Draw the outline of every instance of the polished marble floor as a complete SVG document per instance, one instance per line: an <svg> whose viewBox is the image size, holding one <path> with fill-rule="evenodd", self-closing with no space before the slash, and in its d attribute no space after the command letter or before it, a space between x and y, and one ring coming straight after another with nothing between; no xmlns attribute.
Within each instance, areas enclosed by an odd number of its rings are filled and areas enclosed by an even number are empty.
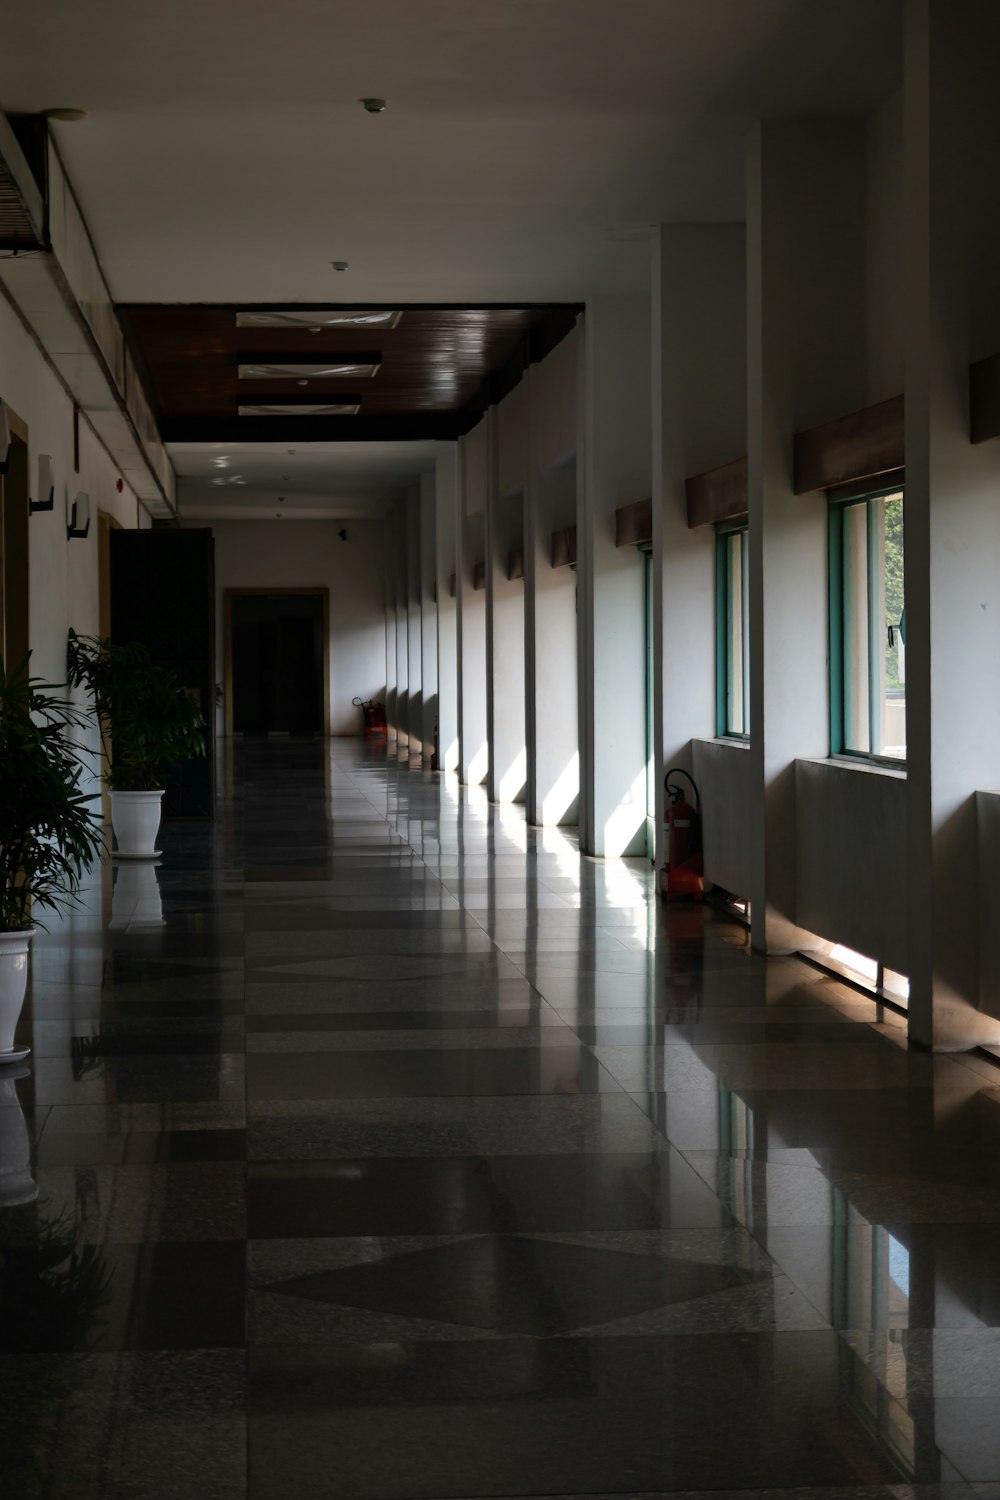
<svg viewBox="0 0 1000 1500"><path fill-rule="evenodd" d="M659 905L645 861L581 861L569 832L531 830L521 816L357 741L243 743L229 751L217 824L167 826L161 864L101 869L77 913L37 939L22 1035L32 1058L0 1078L0 1451L5 1494L20 1500L477 1500L481 1497L789 1496L796 1500L1000 1497L1000 1071L990 1062L910 1053L899 1020L802 961L749 956L741 928L704 908Z"/></svg>

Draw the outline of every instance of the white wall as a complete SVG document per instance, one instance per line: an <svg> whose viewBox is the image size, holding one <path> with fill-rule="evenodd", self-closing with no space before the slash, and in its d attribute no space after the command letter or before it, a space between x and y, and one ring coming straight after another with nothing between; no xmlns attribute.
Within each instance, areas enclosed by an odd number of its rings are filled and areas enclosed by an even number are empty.
<svg viewBox="0 0 1000 1500"><path fill-rule="evenodd" d="M741 458L746 451L746 228L739 224L662 225L654 237L652 269L653 496L654 588L654 761L661 768L656 780L658 860L663 857L663 771L675 764L690 766L691 741L716 735L716 538L713 526L688 527L686 478Z"/></svg>
<svg viewBox="0 0 1000 1500"><path fill-rule="evenodd" d="M706 878L734 895L746 898L750 889L753 868L752 849L754 822L751 813L755 791L752 760L749 747L737 741L695 740L692 749L693 770L700 794L703 819L704 870Z"/></svg>
<svg viewBox="0 0 1000 1500"><path fill-rule="evenodd" d="M65 682L67 633L71 626L80 634L95 634L99 631L98 511L106 511L124 528L147 527L150 520L127 483L118 493L119 471L82 414L79 425L80 471L73 470L73 402L6 300L0 297L0 399L28 426L29 494L38 499L38 455L47 453L52 459L55 488L55 509L29 517L29 633L32 674L57 684ZM86 540L66 538L66 505L80 490L90 494L91 530ZM96 729L82 738L88 749L96 754L98 739Z"/></svg>
<svg viewBox="0 0 1000 1500"><path fill-rule="evenodd" d="M831 942L843 944L902 973L907 973L907 936L906 773L839 762L799 760L796 765L797 885L797 917L800 925Z"/></svg>
<svg viewBox="0 0 1000 1500"><path fill-rule="evenodd" d="M382 522L354 520L320 522L216 521L210 525L215 538L217 661L224 662L224 590L228 588L293 588L328 587L330 599L330 679L331 733L338 736L361 733L360 711L352 705L353 697L384 699L386 666ZM347 528L347 541L340 541L338 531Z"/></svg>
<svg viewBox="0 0 1000 1500"><path fill-rule="evenodd" d="M38 456L46 453L52 458L55 483L55 509L31 516L29 526L30 635L33 673L58 683L65 679L66 637L71 624L80 634L98 632L98 571L97 514L100 509L112 515L124 527L148 526L149 520L129 486L117 491L119 472L83 417L80 421L80 473L73 471L73 403L9 304L0 297L0 398L28 427L29 493L37 499ZM66 535L66 500L82 490L90 495L91 527L88 539L68 539Z"/></svg>
<svg viewBox="0 0 1000 1500"><path fill-rule="evenodd" d="M903 93L897 92L869 117L867 125L867 182L866 205L868 364L866 402L872 405L891 398L904 391L905 325L905 304L900 269L906 254L903 206Z"/></svg>

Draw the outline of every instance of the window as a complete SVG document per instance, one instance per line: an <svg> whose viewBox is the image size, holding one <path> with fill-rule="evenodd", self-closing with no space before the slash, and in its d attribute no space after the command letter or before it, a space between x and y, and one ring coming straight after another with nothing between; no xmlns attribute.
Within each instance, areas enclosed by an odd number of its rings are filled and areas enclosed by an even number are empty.
<svg viewBox="0 0 1000 1500"><path fill-rule="evenodd" d="M906 760L904 558L904 492L899 488L830 498L831 617L830 626L832 752L896 763Z"/></svg>
<svg viewBox="0 0 1000 1500"><path fill-rule="evenodd" d="M720 736L748 737L750 726L748 631L748 536L746 523L719 526L717 534L717 731Z"/></svg>

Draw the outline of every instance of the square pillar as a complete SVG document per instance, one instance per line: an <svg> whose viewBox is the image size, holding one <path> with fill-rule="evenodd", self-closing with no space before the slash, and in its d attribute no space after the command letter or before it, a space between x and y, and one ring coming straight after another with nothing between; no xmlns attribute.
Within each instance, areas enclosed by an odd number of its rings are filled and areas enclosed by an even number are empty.
<svg viewBox="0 0 1000 1500"><path fill-rule="evenodd" d="M457 550L458 514L458 447L457 443L435 461L435 531L437 610L437 662L440 769L447 772L457 771L459 760L458 678L458 609L457 598L459 569Z"/></svg>
<svg viewBox="0 0 1000 1500"><path fill-rule="evenodd" d="M976 792L996 789L1000 739L1000 503L1000 440L970 442L970 363L1000 353L1000 313L995 250L1000 232L1000 207L992 188L1000 142L994 66L1000 44L1000 11L991 0L914 0L906 9L904 120L906 363L905 585L907 630L908 857L911 1039L942 1051L1000 1042L1000 996L983 989L998 924L979 913L995 913L1000 891L990 888L990 869L980 858Z"/></svg>
<svg viewBox="0 0 1000 1500"><path fill-rule="evenodd" d="M487 481L486 423L482 421L473 430L459 441L461 486L460 490L459 571L459 652L460 656L459 693L459 773L463 784L478 785L485 781L488 769L487 706L486 587L479 587L478 570L485 566L485 524Z"/></svg>
<svg viewBox="0 0 1000 1500"><path fill-rule="evenodd" d="M434 473L421 475L420 490L420 588L422 721L421 734L425 763L429 764L433 751L438 715L438 621L436 601L436 506Z"/></svg>
<svg viewBox="0 0 1000 1500"><path fill-rule="evenodd" d="M823 494L795 495L793 475L793 435L864 406L866 384L865 273L865 139L863 121L803 119L759 121L751 134L747 184L747 340L751 731L753 818L751 875L752 941L757 951L784 952L815 946L816 938L796 923L795 759L830 755L828 636L828 510ZM831 232L831 226L857 223L859 234Z"/></svg>
<svg viewBox="0 0 1000 1500"><path fill-rule="evenodd" d="M615 544L615 513L618 508L648 498L651 492L650 357L650 305L647 297L597 297L587 303L580 349L577 525L579 733L581 771L580 838L582 852L600 856L639 855L647 850L647 707L645 562L634 547L618 549Z"/></svg>

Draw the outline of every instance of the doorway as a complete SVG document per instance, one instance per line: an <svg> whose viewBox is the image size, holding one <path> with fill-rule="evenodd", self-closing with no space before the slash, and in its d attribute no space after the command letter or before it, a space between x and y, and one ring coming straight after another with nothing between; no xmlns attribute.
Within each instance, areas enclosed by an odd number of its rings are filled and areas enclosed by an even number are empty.
<svg viewBox="0 0 1000 1500"><path fill-rule="evenodd" d="M327 589L278 590L226 590L226 725L228 734L260 735L285 734L300 736L325 735L329 733L329 602Z"/></svg>

